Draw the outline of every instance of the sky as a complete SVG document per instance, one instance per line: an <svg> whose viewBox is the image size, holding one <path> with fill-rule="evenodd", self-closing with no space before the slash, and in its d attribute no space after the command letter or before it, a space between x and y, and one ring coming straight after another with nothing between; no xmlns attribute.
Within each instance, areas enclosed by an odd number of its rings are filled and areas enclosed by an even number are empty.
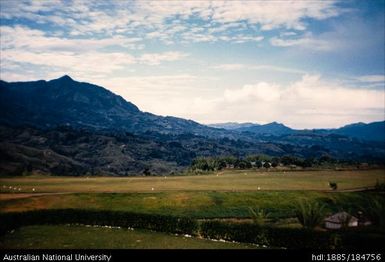
<svg viewBox="0 0 385 262"><path fill-rule="evenodd" d="M360 1L327 0L321 1L262 1L86 1L28 1L0 0L0 79L11 82L58 78L69 74L73 79L103 86L136 105L143 111L165 116L175 116L193 120L204 124L228 122L252 122L261 124L277 121L293 128L335 128L351 123L381 121L385 120L384 34L385 0Z"/></svg>

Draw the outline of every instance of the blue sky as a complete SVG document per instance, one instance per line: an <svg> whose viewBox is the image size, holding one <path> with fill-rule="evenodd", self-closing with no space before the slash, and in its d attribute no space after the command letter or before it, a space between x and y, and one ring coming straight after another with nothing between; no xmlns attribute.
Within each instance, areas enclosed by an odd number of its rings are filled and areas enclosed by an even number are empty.
<svg viewBox="0 0 385 262"><path fill-rule="evenodd" d="M335 0L317 1L97 1L23 1L1 0L1 35L0 78L7 81L23 81L58 78L66 73L77 80L91 82L105 87L134 103L142 110L161 115L170 115L191 119L203 123L212 123L233 121L265 123L277 121L295 128L321 128L337 127L354 122L368 122L384 120L385 93L384 88L384 1L341 1Z"/></svg>

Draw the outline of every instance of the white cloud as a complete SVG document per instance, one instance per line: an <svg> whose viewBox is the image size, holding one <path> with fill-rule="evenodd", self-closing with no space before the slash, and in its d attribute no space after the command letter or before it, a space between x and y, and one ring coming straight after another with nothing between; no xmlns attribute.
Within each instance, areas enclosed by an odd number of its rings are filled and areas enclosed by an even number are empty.
<svg viewBox="0 0 385 262"><path fill-rule="evenodd" d="M291 38L273 37L270 39L270 43L274 46L283 47L290 47L297 46L308 49L320 51L328 51L335 50L335 47L332 42L330 42L327 40L313 37L311 34L306 34L305 36L297 38Z"/></svg>
<svg viewBox="0 0 385 262"><path fill-rule="evenodd" d="M379 83L384 82L385 82L385 76L383 75L366 75L364 76L356 77L356 79L362 82L376 83L381 82Z"/></svg>
<svg viewBox="0 0 385 262"><path fill-rule="evenodd" d="M366 122L384 120L384 103L385 95L383 90L353 89L348 86L342 86L331 81L325 81L316 75L305 75L298 81L286 86L270 83L262 82L251 85L246 85L240 88L228 89L224 91L222 95L216 98L208 99L201 97L196 98L192 104L198 110L191 110L190 117L205 123L236 121L241 122L255 122L264 123L274 121L279 121L296 128L315 128L336 127L349 123L362 121Z"/></svg>
<svg viewBox="0 0 385 262"><path fill-rule="evenodd" d="M16 80L14 72L8 72L18 66L22 65L26 66L50 67L50 74L57 72L63 72L67 74L77 75L94 74L102 74L107 75L116 70L127 69L129 65L137 64L152 65L158 65L164 62L170 62L180 60L188 56L188 54L180 52L170 51L159 53L154 53L132 54L127 52L131 45L135 45L141 39L135 38L123 38L119 36L115 36L110 38L94 39L76 39L60 38L53 36L48 36L42 31L19 26L14 27L6 26L1 26L1 55L0 59L2 71L1 77L8 80ZM104 51L105 47L121 45L122 51Z"/></svg>
<svg viewBox="0 0 385 262"><path fill-rule="evenodd" d="M288 73L295 74L304 74L308 73L306 71L293 68L289 68L276 66L272 65L263 65L243 64L220 64L218 65L212 66L211 68L219 70L227 71L248 70L264 70L271 71Z"/></svg>
<svg viewBox="0 0 385 262"><path fill-rule="evenodd" d="M304 75L299 80L287 85L283 85L270 82L260 82L235 88L228 88L224 90L210 90L204 83L207 79L187 74L178 75L167 75L126 77L114 78L107 80L97 78L96 83L106 87L139 106L140 110L162 115L169 115L192 119L204 123L227 122L231 121L240 122L249 122L266 123L274 121L282 122L294 128L325 128L338 127L349 123L378 121L384 119L384 104L385 94L384 90L377 90L353 87L329 80L324 80L318 75Z"/></svg>
<svg viewBox="0 0 385 262"><path fill-rule="evenodd" d="M246 4L241 1L213 1L212 6L214 11L213 14L212 19L220 22L232 22L245 20L253 24L260 24L262 30L269 30L281 27L299 30L304 30L307 26L301 21L305 18L324 19L338 15L338 10L335 6L334 1L282 1L278 4L273 1L265 1L249 2Z"/></svg>
<svg viewBox="0 0 385 262"><path fill-rule="evenodd" d="M172 75L155 75L124 77L114 77L107 80L103 78L98 79L94 79L94 82L105 87L122 96L128 101L130 101L137 105L141 110L161 115L179 116L188 118L191 111L191 99L197 95L197 93L204 95L208 90L203 87L199 88L206 79L188 74L174 74Z"/></svg>
<svg viewBox="0 0 385 262"><path fill-rule="evenodd" d="M167 61L175 61L180 60L188 56L188 54L179 52L166 52L162 53L147 53L142 55L138 60L141 63L149 65L158 65L162 62Z"/></svg>
<svg viewBox="0 0 385 262"><path fill-rule="evenodd" d="M219 65L214 66L211 68L216 69L228 71L231 71L245 69L247 68L247 66L243 64L221 64Z"/></svg>
<svg viewBox="0 0 385 262"><path fill-rule="evenodd" d="M56 26L51 29L53 34L55 30L65 31L72 36L91 36L96 34L113 35L118 34L125 35L133 33L142 37L153 38L159 37L161 41L169 44L182 37L181 41L188 41L195 38L194 42L219 41L231 41L240 43L252 41L261 41L263 36L248 35L242 36L244 30L255 25L262 30L270 30L278 28L305 30L307 26L304 20L309 19L321 20L336 16L340 13L333 0L327 1L283 1L278 4L273 1L251 1L246 3L242 1L113 1L106 3L99 1L90 2L86 1L1 1L3 19L17 18L30 20L38 23ZM191 18L198 19L205 24L200 28L191 24ZM227 38L230 33L233 37ZM197 36L191 38L191 34ZM209 28L204 27L209 24Z"/></svg>

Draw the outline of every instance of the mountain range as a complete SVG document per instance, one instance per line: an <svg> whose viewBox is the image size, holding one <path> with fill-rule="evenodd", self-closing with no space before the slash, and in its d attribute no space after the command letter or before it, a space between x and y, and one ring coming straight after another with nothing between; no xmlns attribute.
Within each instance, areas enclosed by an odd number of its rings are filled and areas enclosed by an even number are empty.
<svg viewBox="0 0 385 262"><path fill-rule="evenodd" d="M325 154L335 158L342 159L373 161L383 160L385 155L384 122L366 124L358 123L335 129L295 130L276 122L263 125L248 123L228 123L206 126L193 121L170 116L164 117L141 111L132 103L100 86L76 81L67 75L56 79L48 81L43 80L26 82L7 82L0 80L0 174L20 173L26 170L39 170L45 173L53 173L63 175L88 173L114 175L132 175L140 173L144 170L157 174L178 171L188 166L196 156L211 156L230 155L242 157L252 154L268 154L273 156L292 155L300 157L317 157Z"/></svg>
<svg viewBox="0 0 385 262"><path fill-rule="evenodd" d="M211 135L212 131L217 135L223 133L211 128L197 123L193 121L169 116L164 117L140 111L135 105L125 100L121 97L100 86L75 81L66 75L60 78L49 81L40 80L40 81L8 83L4 81L0 81L0 123L14 126L21 125L29 125L44 128L49 128L64 124L76 127L85 127L97 130L108 129L121 129L136 134L151 132L179 134L186 133Z"/></svg>
<svg viewBox="0 0 385 262"><path fill-rule="evenodd" d="M309 132L321 134L337 134L360 139L364 140L377 141L385 141L385 120L380 122L374 122L366 124L361 122L347 125L340 128L330 129L326 129L298 130L288 127L283 124L275 122L270 123L262 125L255 123L238 123L234 122L213 124L209 124L208 126L217 128L222 129L235 131L240 132L249 132L254 134L273 135L280 135L298 133L307 133Z"/></svg>

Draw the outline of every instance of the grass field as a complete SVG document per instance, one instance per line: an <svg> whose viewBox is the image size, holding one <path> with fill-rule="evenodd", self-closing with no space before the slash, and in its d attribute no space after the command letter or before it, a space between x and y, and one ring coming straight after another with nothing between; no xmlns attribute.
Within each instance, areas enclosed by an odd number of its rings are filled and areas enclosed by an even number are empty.
<svg viewBox="0 0 385 262"><path fill-rule="evenodd" d="M166 177L96 177L92 178L78 177L50 177L44 176L4 178L0 179L0 212L56 208L85 208L128 211L145 213L166 214L201 218L224 217L250 217L249 207L257 207L265 209L279 217L292 217L292 206L300 199L317 200L323 202L332 210L342 209L347 210L364 204L370 193L351 192L337 193L332 191L329 186L329 181L336 181L339 189L344 190L374 186L377 181L385 181L385 170L348 171L272 172L240 171L231 170L215 174L195 176Z"/></svg>
<svg viewBox="0 0 385 262"><path fill-rule="evenodd" d="M78 192L83 193L108 192L113 193L182 191L224 191L233 192L267 190L299 190L322 191L330 191L329 182L334 180L338 185L338 189L342 190L374 186L377 180L381 181L385 181L385 170L329 171L307 171L285 172L264 172L248 170L241 171L235 170L229 170L208 175L153 177L51 177L43 176L0 178L0 192L34 193L51 192Z"/></svg>
<svg viewBox="0 0 385 262"><path fill-rule="evenodd" d="M364 191L360 190L374 187L376 183L385 181L385 170L268 172L227 170L223 172L191 176L141 177L51 177L44 176L10 177L0 179L0 212L23 211L41 209L58 209L71 208L126 211L140 213L180 216L203 219L224 219L233 222L250 221L250 208L260 208L269 213L269 223L282 227L300 227L294 216L294 207L299 200L304 199L318 201L325 205L327 211L331 213L342 210L353 212L360 210L373 198L384 198L380 193ZM248 247L197 239L186 239L170 235L137 230L128 232L121 229L71 227L70 231L66 226L31 226L21 228L10 234L0 238L0 247L25 248L176 248L239 248ZM329 181L338 183L338 190L334 191L329 188ZM106 242L97 239L109 239ZM139 238L144 241L136 242Z"/></svg>
<svg viewBox="0 0 385 262"><path fill-rule="evenodd" d="M256 248L256 245L246 244L214 241L189 237L172 235L172 234L153 232L142 230L132 230L116 228L93 227L79 226L51 226L44 225L40 226L29 226L20 228L0 238L0 248L27 249L86 249L114 249L118 248L127 249L157 249L161 248L166 249L227 249Z"/></svg>
<svg viewBox="0 0 385 262"><path fill-rule="evenodd" d="M249 207L255 207L262 208L271 213L272 217L285 218L294 216L293 207L298 199L303 199L316 200L325 203L331 212L341 209L347 210L356 209L360 206L364 206L369 197L376 195L373 193L355 192L343 193L335 193L304 191L277 191L273 192L267 191L265 192L173 192L151 193L84 193L57 195L48 195L14 199L0 201L0 212L17 211L22 211L38 209L67 208L81 208L94 209L127 211L143 213L167 215L173 215L200 218L241 218L250 217Z"/></svg>

